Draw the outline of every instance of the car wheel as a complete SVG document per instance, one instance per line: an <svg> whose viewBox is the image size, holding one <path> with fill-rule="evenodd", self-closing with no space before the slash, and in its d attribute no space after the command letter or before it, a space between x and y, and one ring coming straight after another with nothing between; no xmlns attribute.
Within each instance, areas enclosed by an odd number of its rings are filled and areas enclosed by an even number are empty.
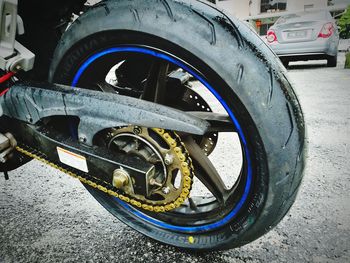
<svg viewBox="0 0 350 263"><path fill-rule="evenodd" d="M285 68L288 68L289 64L289 60L287 59L281 59L281 61Z"/></svg>
<svg viewBox="0 0 350 263"><path fill-rule="evenodd" d="M336 67L337 65L337 55L333 56L329 56L327 60L327 67Z"/></svg>

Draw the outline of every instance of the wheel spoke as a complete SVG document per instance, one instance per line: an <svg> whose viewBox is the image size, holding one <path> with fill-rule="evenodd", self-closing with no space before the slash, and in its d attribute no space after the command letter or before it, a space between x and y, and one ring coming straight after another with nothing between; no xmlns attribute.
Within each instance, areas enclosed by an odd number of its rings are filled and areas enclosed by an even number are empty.
<svg viewBox="0 0 350 263"><path fill-rule="evenodd" d="M208 157L194 140L192 137L188 136L183 139L187 149L190 154L194 165L195 175L207 188L214 196L221 203L225 201L228 191L221 177L211 162Z"/></svg>
<svg viewBox="0 0 350 263"><path fill-rule="evenodd" d="M151 101L157 103L164 103L165 99L166 91L166 87L167 75L169 67L169 63L163 61L157 60L152 64L145 84L144 92L141 98L145 100Z"/></svg>
<svg viewBox="0 0 350 263"><path fill-rule="evenodd" d="M208 131L211 132L236 132L234 125L233 125L229 115L225 114L221 114L212 112L196 111L192 111L190 112L186 112L194 116L204 120L208 121L211 125Z"/></svg>
<svg viewBox="0 0 350 263"><path fill-rule="evenodd" d="M190 196L188 199L190 209L193 211L197 211L198 209L196 204Z"/></svg>

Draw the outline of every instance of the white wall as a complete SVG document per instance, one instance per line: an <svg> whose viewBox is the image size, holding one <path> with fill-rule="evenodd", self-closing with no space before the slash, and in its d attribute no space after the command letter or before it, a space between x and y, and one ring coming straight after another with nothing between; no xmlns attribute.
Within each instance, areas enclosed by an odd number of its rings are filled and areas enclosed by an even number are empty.
<svg viewBox="0 0 350 263"><path fill-rule="evenodd" d="M327 7L327 0L288 0L287 3L287 11L300 11L304 10L306 6L308 6L312 5L314 9L319 9Z"/></svg>
<svg viewBox="0 0 350 263"><path fill-rule="evenodd" d="M249 0L227 0L225 1L217 1L216 4L221 8L234 15L239 18L243 18L249 16Z"/></svg>
<svg viewBox="0 0 350 263"><path fill-rule="evenodd" d="M260 13L261 0L251 0L251 4L249 5L250 0L231 0L219 1L217 0L216 3L219 7L227 11L228 12L233 14L239 18L246 18L246 17L259 15ZM313 5L313 8L318 9L322 8L327 7L327 0L287 0L287 11L293 12L294 11L300 11L304 10L306 5ZM336 0L339 1L350 1L350 0Z"/></svg>
<svg viewBox="0 0 350 263"><path fill-rule="evenodd" d="M260 14L261 6L261 0L253 0L251 1L250 10L250 15L252 16Z"/></svg>

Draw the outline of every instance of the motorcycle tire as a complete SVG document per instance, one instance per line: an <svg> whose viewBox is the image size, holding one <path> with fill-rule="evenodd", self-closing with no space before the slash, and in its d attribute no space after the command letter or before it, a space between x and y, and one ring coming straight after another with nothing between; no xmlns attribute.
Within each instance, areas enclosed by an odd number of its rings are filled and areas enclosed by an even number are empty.
<svg viewBox="0 0 350 263"><path fill-rule="evenodd" d="M209 90L221 104L229 115L238 135L242 149L243 162L239 178L235 184L232 199L226 203L224 208L213 215L207 214L201 220L193 221L190 215L178 214L177 210L159 214L145 212L122 202L113 197L93 188L87 187L89 191L109 212L134 229L155 240L178 247L191 250L213 250L234 248L248 243L260 237L274 227L284 216L293 204L302 180L306 151L304 118L299 102L286 75L286 71L278 58L251 29L242 22L207 3L198 1L142 0L122 0L118 1L103 1L82 15L68 28L56 49L50 70L50 81L84 88L92 81L96 81L103 72L104 64L109 66L116 53L141 53L146 56L164 60L186 70Z"/></svg>

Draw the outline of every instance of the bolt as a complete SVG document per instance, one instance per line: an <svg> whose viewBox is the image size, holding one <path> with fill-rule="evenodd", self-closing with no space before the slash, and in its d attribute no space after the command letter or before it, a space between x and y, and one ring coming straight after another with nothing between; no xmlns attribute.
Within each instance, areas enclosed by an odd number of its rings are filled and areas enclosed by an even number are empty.
<svg viewBox="0 0 350 263"><path fill-rule="evenodd" d="M11 71L17 72L21 70L22 70L22 68L20 64L14 64L16 65L11 65L10 68Z"/></svg>
<svg viewBox="0 0 350 263"><path fill-rule="evenodd" d="M29 123L32 123L33 121L33 120L30 115L26 115L26 118Z"/></svg>
<svg viewBox="0 0 350 263"><path fill-rule="evenodd" d="M79 140L80 142L85 143L87 139L85 138L87 137L81 136L80 135Z"/></svg>
<svg viewBox="0 0 350 263"><path fill-rule="evenodd" d="M124 169L120 168L121 169L116 169L113 174L113 186L119 189L123 188L124 186L128 184L129 180L129 175Z"/></svg>
<svg viewBox="0 0 350 263"><path fill-rule="evenodd" d="M140 127L136 126L135 126L133 130L133 132L137 135L141 134L142 130Z"/></svg>
<svg viewBox="0 0 350 263"><path fill-rule="evenodd" d="M167 154L166 155L164 159L165 164L167 165L171 165L173 163L174 159L173 155Z"/></svg>
<svg viewBox="0 0 350 263"><path fill-rule="evenodd" d="M170 193L170 188L168 187L164 187L162 190L163 193L167 195Z"/></svg>
<svg viewBox="0 0 350 263"><path fill-rule="evenodd" d="M162 184L158 182L153 178L151 180L150 178L149 184L153 186L156 186L161 187L162 185Z"/></svg>

